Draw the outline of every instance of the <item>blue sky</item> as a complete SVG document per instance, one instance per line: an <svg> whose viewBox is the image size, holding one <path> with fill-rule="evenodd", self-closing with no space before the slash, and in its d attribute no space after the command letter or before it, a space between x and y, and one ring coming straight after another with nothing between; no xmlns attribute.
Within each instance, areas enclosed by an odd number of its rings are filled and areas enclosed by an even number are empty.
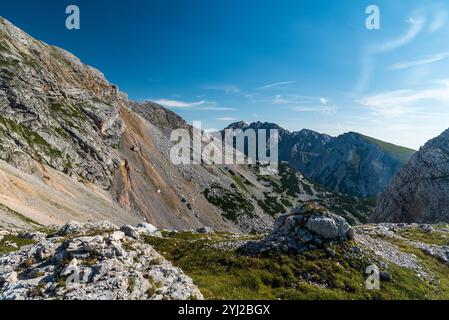
<svg viewBox="0 0 449 320"><path fill-rule="evenodd" d="M334 135L350 131L355 131L398 144L416 148L449 127L449 5L443 1L407 0L383 1L341 0L288 1L222 0L134 0L120 1L98 0L83 1L47 0L42 2L18 0L0 3L0 14L38 39L71 51L85 62L98 68L133 99L157 101L191 121L201 120L204 128L221 128L236 120L275 122L290 130L311 129ZM65 7L76 3L81 9L81 29L69 31L65 27ZM370 4L378 5L381 15L381 30L365 29L365 8Z"/></svg>

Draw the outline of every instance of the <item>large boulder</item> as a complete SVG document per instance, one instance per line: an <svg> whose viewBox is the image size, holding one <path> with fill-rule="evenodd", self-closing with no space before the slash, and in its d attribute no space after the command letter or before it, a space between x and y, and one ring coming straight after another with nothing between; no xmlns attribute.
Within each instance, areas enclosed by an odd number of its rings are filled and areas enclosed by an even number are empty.
<svg viewBox="0 0 449 320"><path fill-rule="evenodd" d="M294 209L291 214L280 216L276 221L273 231L262 241L258 244L257 248L259 252L269 251L273 249L286 252L301 252L322 247L327 243L335 243L353 239L354 235L354 229L341 217L331 212L327 209L312 202L309 202Z"/></svg>

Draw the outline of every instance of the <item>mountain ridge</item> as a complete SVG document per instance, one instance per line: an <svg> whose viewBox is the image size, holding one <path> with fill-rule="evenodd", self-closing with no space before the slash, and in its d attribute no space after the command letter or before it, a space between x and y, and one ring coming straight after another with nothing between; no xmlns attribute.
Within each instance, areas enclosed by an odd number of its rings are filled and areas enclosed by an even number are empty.
<svg viewBox="0 0 449 320"><path fill-rule="evenodd" d="M296 170L283 166L280 174L267 179L259 174L257 166L233 165L174 165L170 160L170 151L174 144L170 139L171 129L183 128L193 132L192 127L175 113L153 102L139 103L131 100L115 85L110 83L101 72L85 64L69 52L38 41L5 20L0 21L0 159L24 173L17 181L29 181L28 186L36 197L28 207L19 206L21 198L9 195L7 201L0 196L0 201L19 214L43 224L59 224L72 220L87 222L107 219L120 224L127 221L133 224L138 220L145 220L161 228L186 229L206 226L221 230L249 232L267 230L273 225L275 216L287 212L300 202L314 199L335 207L341 204L340 213L355 223L365 220L371 208L357 201L315 186ZM61 201L36 192L43 184L56 194L60 190L70 190L74 186L85 191L77 193L80 202L102 204L105 196L113 206L115 219L105 214L85 216L86 210L75 202L65 203L63 215L60 207ZM62 173L64 177L57 186L54 179ZM89 193L83 186L88 188L103 191Z"/></svg>
<svg viewBox="0 0 449 320"><path fill-rule="evenodd" d="M367 197L377 196L385 187L393 175L416 151L411 149L399 146L354 132L350 132L334 137L308 129L292 132L286 130L274 123L264 122L256 122L249 124L242 122L238 122L230 125L225 129L279 129L279 159L290 163L310 180L320 184L332 190L358 196Z"/></svg>

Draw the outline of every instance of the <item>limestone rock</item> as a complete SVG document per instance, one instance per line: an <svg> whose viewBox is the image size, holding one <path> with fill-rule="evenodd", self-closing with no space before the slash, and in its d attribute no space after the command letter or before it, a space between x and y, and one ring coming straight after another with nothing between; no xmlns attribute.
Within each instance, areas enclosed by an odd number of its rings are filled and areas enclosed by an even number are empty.
<svg viewBox="0 0 449 320"><path fill-rule="evenodd" d="M256 251L263 252L269 250L277 250L287 252L301 252L322 247L327 243L346 241L354 238L354 229L346 222L344 218L332 213L327 209L312 202L310 202L294 209L290 215L283 215L276 220L274 228L270 234L256 246ZM254 247L251 243L249 250L254 252Z"/></svg>
<svg viewBox="0 0 449 320"><path fill-rule="evenodd" d="M380 197L377 207L374 213L370 218L370 222L413 223L430 223L449 222L449 130L447 130L438 137L430 141L423 146L398 173L392 180L390 184L385 191Z"/></svg>
<svg viewBox="0 0 449 320"><path fill-rule="evenodd" d="M35 244L25 246L16 251L0 257L0 300L46 300L50 299L81 300L121 300L176 299L186 300L193 299L203 299L202 295L191 279L156 252L153 247L141 241L125 235L120 231L111 230L108 223L101 224L106 228L95 230L103 235L93 236L81 236L77 233L81 230L89 230L93 225L87 224L70 223L77 230L62 236L57 233ZM40 252L45 252L46 259L35 258ZM65 227L60 230L66 231L71 228ZM136 230L130 226L128 230ZM122 245L126 241L127 246Z"/></svg>

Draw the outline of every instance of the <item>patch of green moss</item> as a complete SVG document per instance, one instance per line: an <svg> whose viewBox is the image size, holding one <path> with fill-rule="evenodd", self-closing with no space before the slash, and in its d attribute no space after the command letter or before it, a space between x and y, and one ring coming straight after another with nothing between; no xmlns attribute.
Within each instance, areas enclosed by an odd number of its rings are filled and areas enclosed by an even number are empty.
<svg viewBox="0 0 449 320"><path fill-rule="evenodd" d="M75 118L81 120L86 120L86 118L85 114L81 112L76 108L69 105L66 105L59 101L53 101L50 107L51 111L57 113L61 115L65 118Z"/></svg>
<svg viewBox="0 0 449 320"><path fill-rule="evenodd" d="M0 255L16 251L22 247L28 245L35 244L36 242L32 240L28 239L23 239L19 237L12 235L7 235L3 237L3 238L0 242ZM14 247L7 244L8 242L13 243L17 245L17 247Z"/></svg>
<svg viewBox="0 0 449 320"><path fill-rule="evenodd" d="M273 216L276 216L277 214L286 213L286 210L282 203L280 203L277 196L273 196L265 195L265 199L263 200L258 200L258 204L264 211L265 212Z"/></svg>
<svg viewBox="0 0 449 320"><path fill-rule="evenodd" d="M41 136L36 132L35 132L26 126L18 123L13 120L5 118L0 115L0 124L2 124L10 131L14 132L22 137L27 143L30 147L34 149L38 147L43 148L47 154L53 157L58 158L62 158L62 152L59 150L53 147Z"/></svg>
<svg viewBox="0 0 449 320"><path fill-rule="evenodd" d="M40 224L29 218L6 206L2 204L0 204L0 209L8 214L13 216L19 220L28 224L37 226L41 226Z"/></svg>
<svg viewBox="0 0 449 320"><path fill-rule="evenodd" d="M224 214L223 215L226 219L234 221L241 215L245 215L251 217L254 215L254 206L250 200L249 200L237 190L230 191L218 184L212 184L209 188L205 189L203 193L206 199L212 204L223 210Z"/></svg>

